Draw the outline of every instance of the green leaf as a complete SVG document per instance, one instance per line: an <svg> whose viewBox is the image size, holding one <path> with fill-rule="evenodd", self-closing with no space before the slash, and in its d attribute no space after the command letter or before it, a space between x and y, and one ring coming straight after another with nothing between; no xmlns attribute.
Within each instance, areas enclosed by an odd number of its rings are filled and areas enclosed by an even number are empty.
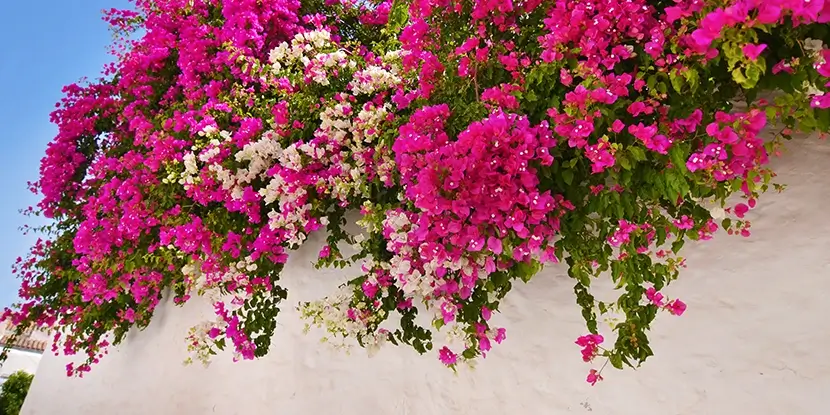
<svg viewBox="0 0 830 415"><path fill-rule="evenodd" d="M406 1L395 0L388 16L387 28L394 33L404 27L409 18L408 5Z"/></svg>
<svg viewBox="0 0 830 415"><path fill-rule="evenodd" d="M441 330L441 329L444 325L444 320L439 318L433 320L432 324L436 329L437 330Z"/></svg>
<svg viewBox="0 0 830 415"><path fill-rule="evenodd" d="M622 356L616 353L615 353L611 355L609 359L612 366L617 369L623 369L623 363Z"/></svg>
<svg viewBox="0 0 830 415"><path fill-rule="evenodd" d="M571 170L563 170L561 173L562 180L564 181L566 185L571 185L573 181L574 177L574 172Z"/></svg>
<svg viewBox="0 0 830 415"><path fill-rule="evenodd" d="M676 169L685 174L688 170L686 166L687 153L683 145L679 144L676 144L669 149L669 155L673 165Z"/></svg>
<svg viewBox="0 0 830 415"><path fill-rule="evenodd" d="M822 131L826 131L830 130L830 108L823 109L815 108L814 110L815 118L817 122L817 126L818 130Z"/></svg>
<svg viewBox="0 0 830 415"><path fill-rule="evenodd" d="M672 252L676 254L681 250L685 243L685 239L678 239L672 243Z"/></svg>
<svg viewBox="0 0 830 415"><path fill-rule="evenodd" d="M725 218L721 223L722 227L724 230L728 230L731 226L731 219L729 218Z"/></svg>
<svg viewBox="0 0 830 415"><path fill-rule="evenodd" d="M722 49L727 60L728 68L730 70L736 66L738 62L742 60L744 56L740 46L735 42L730 41L723 44Z"/></svg>
<svg viewBox="0 0 830 415"><path fill-rule="evenodd" d="M757 61L752 63L747 67L745 72L747 80L742 86L746 89L751 89L757 84L761 77L765 68L765 62L762 67L761 64L763 62L763 58L759 57Z"/></svg>
<svg viewBox="0 0 830 415"><path fill-rule="evenodd" d="M674 90L679 93L682 93L685 85L686 85L686 79L682 75L678 74L678 71L673 71L669 76L671 84Z"/></svg>
<svg viewBox="0 0 830 415"><path fill-rule="evenodd" d="M765 112L767 119L771 121L776 119L777 109L776 107L772 106L768 106L765 110Z"/></svg>
<svg viewBox="0 0 830 415"><path fill-rule="evenodd" d="M645 152L641 147L637 146L629 146L628 150L630 154L635 161L642 161L646 160L646 156Z"/></svg>
<svg viewBox="0 0 830 415"><path fill-rule="evenodd" d="M536 260L531 260L531 262L522 262L518 263L516 275L525 283L529 282L534 275L538 273L541 268L541 263Z"/></svg>
<svg viewBox="0 0 830 415"><path fill-rule="evenodd" d="M649 89L654 89L655 86L657 81L657 77L656 75L652 75L647 78L646 85Z"/></svg>
<svg viewBox="0 0 830 415"><path fill-rule="evenodd" d="M741 68L736 68L731 72L733 80L737 83L742 86L748 82L748 80L741 70Z"/></svg>
<svg viewBox="0 0 830 415"><path fill-rule="evenodd" d="M700 82L699 75L698 71L694 68L689 68L682 73L687 82L690 87L692 94L698 89Z"/></svg>
<svg viewBox="0 0 830 415"><path fill-rule="evenodd" d="M626 157L622 154L618 154L616 158L617 161L620 165L622 167L626 170L631 170L632 167L630 162L627 157Z"/></svg>

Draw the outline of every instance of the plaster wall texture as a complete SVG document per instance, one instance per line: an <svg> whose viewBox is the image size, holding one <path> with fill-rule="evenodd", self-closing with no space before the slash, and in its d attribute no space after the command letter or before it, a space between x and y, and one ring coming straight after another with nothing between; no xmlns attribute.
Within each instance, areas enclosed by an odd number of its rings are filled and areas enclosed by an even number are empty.
<svg viewBox="0 0 830 415"><path fill-rule="evenodd" d="M34 375L42 358L42 353L33 351L13 349L10 351L6 361L0 366L0 384L13 373L21 370Z"/></svg>
<svg viewBox="0 0 830 415"><path fill-rule="evenodd" d="M42 349L46 342L49 338L46 332L32 328L26 331L23 336L17 340L14 347L10 350L6 361L0 364L0 384L14 372L21 370L31 374L35 373L42 356ZM11 335L15 328L10 321L0 321L0 350L8 339L7 335Z"/></svg>
<svg viewBox="0 0 830 415"><path fill-rule="evenodd" d="M278 331L270 354L259 361L232 363L229 356L218 356L209 368L181 365L187 354L184 339L188 328L211 314L209 305L194 301L177 310L169 303L160 308L152 324L144 332L132 333L82 380L65 378L66 359L47 354L41 363L22 413L26 415L151 414L355 414L412 415L479 414L742 414L822 415L830 413L826 395L830 390L830 322L830 219L830 146L813 138L793 141L783 158L773 160L781 182L789 185L784 195L768 193L747 216L754 221L750 239L721 234L711 241L686 245L687 270L665 291L669 296L682 298L690 307L681 318L661 313L652 330L654 354L638 371L606 369L604 381L591 388L584 379L591 366L582 362L574 339L585 331L565 268L548 267L528 284L517 284L503 305L497 323L508 327L507 340L488 355L473 373L462 369L457 376L441 366L434 355L421 356L405 348L384 348L371 360L360 348L347 357L319 343L319 335L305 335L293 307L298 301L317 299L329 293L348 276L341 270L314 270L311 265L322 237L293 255L284 274L290 297L279 319Z"/></svg>

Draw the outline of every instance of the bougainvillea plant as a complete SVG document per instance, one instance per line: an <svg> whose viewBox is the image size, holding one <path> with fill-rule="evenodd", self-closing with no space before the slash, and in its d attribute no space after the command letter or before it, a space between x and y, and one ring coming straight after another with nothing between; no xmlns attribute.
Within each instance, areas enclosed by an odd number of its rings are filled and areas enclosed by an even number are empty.
<svg viewBox="0 0 830 415"><path fill-rule="evenodd" d="M4 313L16 324L56 327L54 352L82 356L66 373L82 375L133 327L146 328L164 294L181 304L198 295L211 299L216 316L185 333L192 356L204 362L226 348L238 359L252 359L267 354L280 308L288 293L280 284L285 260L315 231L327 234L317 266L358 269L333 295L297 307L310 326L325 328L329 342L356 342L371 352L386 344L408 345L420 353L432 353L450 368L476 361L505 339L505 329L490 322L517 281L528 282L546 264L564 262L573 281L576 302L586 323L586 334L576 340L585 361L620 368L639 365L653 353L646 333L659 312L682 315L687 305L661 293L685 265L679 254L687 240L709 240L718 229L749 237L751 223L743 216L774 183L768 160L795 131L825 133L830 125L830 29L830 1L818 0L399 0L136 0L134 11L109 11L105 17L115 31L114 58L99 81L69 86L51 119L60 129L42 161L40 179L31 186L43 199L32 211L51 219L43 238L15 268L22 281L21 302ZM602 301L592 295L591 284L597 278L613 279L619 298ZM359 232L348 232L347 216L359 212ZM601 380L601 369L589 369L588 382Z"/></svg>

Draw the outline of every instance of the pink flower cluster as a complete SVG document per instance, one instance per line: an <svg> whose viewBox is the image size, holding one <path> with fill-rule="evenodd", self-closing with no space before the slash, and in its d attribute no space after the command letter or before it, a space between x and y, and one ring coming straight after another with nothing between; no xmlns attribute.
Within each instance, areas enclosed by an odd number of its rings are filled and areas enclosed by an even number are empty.
<svg viewBox="0 0 830 415"><path fill-rule="evenodd" d="M667 301L662 293L658 292L654 287L649 287L646 291L645 295L648 301L655 306L663 308L671 313L671 314L679 316L685 312L687 306L684 302L678 299L671 301Z"/></svg>
<svg viewBox="0 0 830 415"><path fill-rule="evenodd" d="M650 224L634 224L623 219L618 221L618 225L613 234L607 239L610 246L617 247L630 243L632 234L638 231L641 231L645 240L645 244L636 248L639 251L646 251L651 244L655 237L656 233Z"/></svg>
<svg viewBox="0 0 830 415"><path fill-rule="evenodd" d="M587 334L589 335L580 336L574 343L583 348L581 350L583 361L588 362L592 361L597 355L599 351L599 345L604 342L604 336L597 334Z"/></svg>
<svg viewBox="0 0 830 415"><path fill-rule="evenodd" d="M830 49L824 49L820 51L820 60L816 63L815 68L819 75L826 78L827 82L823 85L826 88L830 87ZM830 94L826 93L814 95L810 105L815 108L826 109L830 108ZM830 1L825 1L825 6L830 7ZM826 13L827 15L830 21L830 10Z"/></svg>
<svg viewBox="0 0 830 415"><path fill-rule="evenodd" d="M704 170L710 171L715 180L725 181L744 176L756 167L768 163L768 156L762 140L759 134L767 122L765 112L755 109L747 113L731 114L721 112L715 113L715 121L707 125L706 134L716 140L706 146L702 150L691 155L685 166L691 171Z"/></svg>
<svg viewBox="0 0 830 415"><path fill-rule="evenodd" d="M664 24L653 17L653 9L642 0L626 1L587 1L575 2L563 0L557 0L549 10L544 22L547 33L539 38L539 42L543 49L541 57L545 62L554 62L567 57L571 51L578 51L580 62L585 71L596 74L603 68L611 70L620 62L633 56L632 51L623 45L622 39L649 40L647 47L662 50ZM651 35L651 38L644 37L643 34Z"/></svg>
<svg viewBox="0 0 830 415"><path fill-rule="evenodd" d="M720 38L724 29L741 24L750 26L779 23L789 14L795 24L814 23L825 23L830 22L830 4L823 0L813 1L789 0L772 3L759 0L738 0L731 3L728 7L716 9L708 13L702 20L699 28L693 31L690 35L696 45L700 48L706 49L716 40ZM676 15L687 15L691 12L701 11L702 2L696 1L690 1L685 4L686 11L683 6L674 6L669 13ZM756 48L750 48L751 52L747 55L753 55Z"/></svg>
<svg viewBox="0 0 830 415"><path fill-rule="evenodd" d="M466 252L475 253L486 249L497 257L503 254L503 241L511 239L512 252L507 253L512 260L523 261L533 255L541 255L548 260L554 260L550 241L559 227L556 209L568 208L568 203L546 192L537 191L539 180L531 163L535 160L546 166L554 162L548 150L556 144L546 123L531 127L527 119L513 114L497 112L480 122L473 123L451 143L443 131L443 120L449 116L447 106L425 108L416 112L408 124L404 125L393 147L406 190L406 197L421 211L416 221L418 229L412 242L418 243L423 260L458 261ZM491 273L497 266L489 256L484 269Z"/></svg>

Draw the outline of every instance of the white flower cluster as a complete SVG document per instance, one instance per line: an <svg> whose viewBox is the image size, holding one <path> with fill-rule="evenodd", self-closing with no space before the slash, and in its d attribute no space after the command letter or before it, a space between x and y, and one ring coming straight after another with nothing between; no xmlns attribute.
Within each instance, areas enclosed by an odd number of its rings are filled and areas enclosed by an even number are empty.
<svg viewBox="0 0 830 415"><path fill-rule="evenodd" d="M179 183L185 186L195 184L198 178L196 177L199 171L196 159L196 155L193 153L188 153L183 156L184 167L185 169L181 176Z"/></svg>
<svg viewBox="0 0 830 415"><path fill-rule="evenodd" d="M808 81L804 81L802 87L806 90L807 94L811 95L812 96L821 96L825 94L825 92L818 89L816 85Z"/></svg>
<svg viewBox="0 0 830 415"><path fill-rule="evenodd" d="M822 40L808 38L804 40L804 48L808 53L808 54L814 61L813 65L817 68L825 62L821 53L826 48ZM812 83L805 81L803 85L807 91L807 93L813 96L821 96L825 94L825 92L820 90Z"/></svg>
<svg viewBox="0 0 830 415"><path fill-rule="evenodd" d="M347 102L341 102L324 109L320 114L321 124L314 136L330 139L349 150L337 160L341 173L325 186L332 190L333 196L341 200L346 200L350 195L361 194L365 195L369 191L366 181L366 160L363 156L368 150L364 143L368 143L374 141L382 130L380 125L387 120L392 110L392 106L388 104L377 106L370 102L363 105L359 112L355 115L352 106ZM384 170L380 170L382 180L388 180L395 167L392 159L387 156L381 160Z"/></svg>
<svg viewBox="0 0 830 415"><path fill-rule="evenodd" d="M269 225L272 229L282 229L286 231L289 244L298 246L307 239L303 229L307 212L311 210L311 205L306 203L300 204L300 200L306 196L308 192L304 187L294 185L286 181L282 175L278 173L268 178L268 183L265 188L258 190L266 205L277 203L279 211L273 210L268 213ZM280 152L275 161L284 169L300 171L304 168L302 154L313 158L322 156L324 151L307 143L300 145L293 143Z"/></svg>
<svg viewBox="0 0 830 415"><path fill-rule="evenodd" d="M352 345L345 341L349 338L358 338L363 342L370 356L374 355L387 340L386 330L380 329L375 332L369 332L368 325L384 318L384 315L368 313L364 316L365 304L358 304L354 307L350 307L350 300L352 296L351 288L341 287L337 293L321 300L302 304L298 308L301 314L301 318L310 321L306 324L305 331L308 332L312 326L325 329L328 335L321 340L331 345L336 349L341 349L348 352Z"/></svg>
<svg viewBox="0 0 830 415"><path fill-rule="evenodd" d="M260 140L246 144L243 149L235 154L235 158L237 162L248 162L248 167L238 170L236 174L237 183L249 183L257 178L266 178L266 172L273 166L274 160L278 159L282 153L282 149L277 139L277 134L271 130L263 134Z"/></svg>
<svg viewBox="0 0 830 415"><path fill-rule="evenodd" d="M352 106L347 102L342 102L332 106L326 107L320 114L321 125L315 133L316 136L324 136L344 146L353 126L349 114L352 114Z"/></svg>
<svg viewBox="0 0 830 415"><path fill-rule="evenodd" d="M251 282L250 273L256 272L257 266L250 256L236 262L227 272L217 273L203 273L200 262L191 262L184 266L181 270L185 277L185 281L188 292L194 292L200 296L206 297L213 304L222 302L226 311L231 313L239 309L251 296L250 291L246 289ZM190 329L187 338L188 350L192 355L185 360L185 364L191 364L194 358L206 366L209 365L211 356L217 351L216 342L225 339L225 334L228 324L224 319L217 315L215 319L201 322ZM224 290L225 284L232 281L237 288L232 293L226 294ZM238 352L234 352L234 358L238 360L242 357ZM213 329L217 329L212 339L209 334ZM271 296L270 292L265 291L262 295ZM244 316L239 318L244 321Z"/></svg>
<svg viewBox="0 0 830 415"><path fill-rule="evenodd" d="M437 262L433 261L424 264L424 272L413 268L410 259L411 255L417 255L409 244L409 234L417 229L417 224L411 223L405 214L398 212L389 212L384 225L394 230L389 235L387 241L387 249L396 253L390 260L390 274L394 281L402 281L402 290L407 297L428 298L434 292L435 276L434 270L438 268Z"/></svg>
<svg viewBox="0 0 830 415"><path fill-rule="evenodd" d="M329 77L330 73L345 67L353 69L357 66L356 62L349 60L347 52L341 49L337 49L331 40L331 33L325 30L314 30L295 35L290 44L285 41L269 52L269 61L271 65L271 70L274 75L279 75L284 69L299 63L304 69L307 79L322 85L330 85Z"/></svg>
<svg viewBox="0 0 830 415"><path fill-rule="evenodd" d="M192 185L200 182L198 161L204 161L218 154L218 148L215 149L211 146L218 146L222 143L216 139L204 139L206 136L215 134L218 130L212 126L206 126L203 130L198 132L198 138L191 148L191 151L185 154L182 161L183 171L176 161L171 165L167 165L168 175L161 181L164 183L177 183L187 188ZM208 149L200 153L199 150L207 148Z"/></svg>
<svg viewBox="0 0 830 415"><path fill-rule="evenodd" d="M825 48L822 40L816 39L808 38L804 40L804 50L808 52L811 57L816 58L819 56L821 51Z"/></svg>
<svg viewBox="0 0 830 415"><path fill-rule="evenodd" d="M380 126L387 118L392 110L392 106L388 103L379 107L370 102L365 104L358 114L354 124L354 128L353 132L356 141L372 142L378 135L380 131Z"/></svg>
<svg viewBox="0 0 830 415"><path fill-rule="evenodd" d="M402 64L402 58L411 52L399 49L387 52L382 58L382 62L395 68L400 68ZM399 73L399 69L395 69L394 72Z"/></svg>
<svg viewBox="0 0 830 415"><path fill-rule="evenodd" d="M192 355L184 361L184 365L192 364L194 358L206 367L210 364L212 355L216 353L215 342L219 337L211 339L209 334L212 329L216 328L223 332L227 325L222 319L217 317L216 321L204 321L190 328L186 338L187 346L187 350Z"/></svg>
<svg viewBox="0 0 830 415"><path fill-rule="evenodd" d="M394 232L389 235L387 239L387 247L389 250L394 252L395 248L395 244L406 244L408 240L409 227L416 228L418 224L413 224L404 212L389 211L384 221L384 225L390 227ZM402 248L408 252L411 251L407 245Z"/></svg>
<svg viewBox="0 0 830 415"><path fill-rule="evenodd" d="M288 197L287 189L288 189L287 183L280 175L276 175L269 180L268 185L264 188L259 190L259 194L263 197L265 204L271 204L278 200L281 197Z"/></svg>
<svg viewBox="0 0 830 415"><path fill-rule="evenodd" d="M273 210L268 213L269 221L269 226L273 229L281 229L285 231L288 244L294 247L298 247L306 240L307 236L304 231L303 224L305 221L306 214L311 208L311 204L305 204L292 209L285 209L280 212ZM295 196L300 193L304 194L305 190L301 188L295 192Z"/></svg>
<svg viewBox="0 0 830 415"><path fill-rule="evenodd" d="M391 88L400 84L402 80L398 75L397 67L393 66L389 69L375 65L371 65L363 70L356 72L353 76L353 80L349 83L349 87L355 95L367 94L372 94L377 91Z"/></svg>
<svg viewBox="0 0 830 415"><path fill-rule="evenodd" d="M231 197L235 200L242 200L245 185L249 184L256 179L268 180L267 171L278 162L288 166L295 166L298 170L301 166L299 155L294 148L283 150L279 142L277 133L271 130L265 132L259 140L248 143L241 150L234 154L235 161L247 165L234 171L223 166L220 160L214 160L215 156L220 153L223 142L229 142L232 137L229 132L211 127L201 131L198 135L210 138L217 134L222 140L211 138L207 143L207 147L197 155L191 151L184 155L184 169L178 182L187 188L200 180L198 176L200 172L198 162L202 162L221 184L223 189L230 192ZM259 193L264 196L268 194L271 199L266 203L274 202L279 195L274 187L270 185L271 191L262 188ZM200 146L193 146L192 151L198 151Z"/></svg>
<svg viewBox="0 0 830 415"><path fill-rule="evenodd" d="M437 270L440 266L450 272L458 272L467 276L473 276L478 269L478 278L486 278L487 274L482 271L485 267L486 257L482 255L473 260L463 257L453 261L447 260L440 263L434 259L421 265L422 271L413 267L412 258L420 256L421 252L416 252L408 242L411 234L417 231L418 225L410 222L405 214L398 212L389 212L384 222L384 226L391 228L392 232L388 235L387 249L396 254L389 261L389 273L393 281L401 282L401 290L406 297L416 299L426 307L426 311L436 319L442 319L441 307L447 305L441 300L435 300L434 292L438 284ZM488 293L488 302L496 301L495 293Z"/></svg>
<svg viewBox="0 0 830 415"><path fill-rule="evenodd" d="M330 84L329 78L330 72L337 71L341 68L347 67L353 69L357 66L356 62L349 60L346 51L339 50L329 53L319 53L315 55L310 59L305 57L301 58L307 78L321 85L326 86Z"/></svg>
<svg viewBox="0 0 830 415"><path fill-rule="evenodd" d="M213 126L205 126L197 135L203 139L197 140L191 148L190 152L186 153L183 157L184 170L179 172L171 172L163 182L177 182L186 189L195 184L200 182L199 174L200 170L198 162L209 165L214 162L214 158L221 152L221 147L224 142L231 140L231 133L223 130L221 131Z"/></svg>
<svg viewBox="0 0 830 415"><path fill-rule="evenodd" d="M201 296L207 297L212 302L222 301L223 290L224 284L233 281L238 288L249 286L250 280L248 274L256 271L258 267L254 262L252 257L249 256L235 263L227 272L217 273L204 273L202 270L202 264L198 262L191 262L184 266L181 271L185 278L185 282L188 292L194 292ZM243 290L242 291L236 290L240 292L235 294L237 298L246 299L248 294ZM228 310L235 309L232 305Z"/></svg>
<svg viewBox="0 0 830 415"><path fill-rule="evenodd" d="M331 35L329 31L323 30L314 30L296 34L291 41L291 43L284 42L269 52L269 61L273 66L273 70L275 73L280 71L283 64L289 64L299 60L303 57L315 50L320 50L326 48L331 47Z"/></svg>
<svg viewBox="0 0 830 415"><path fill-rule="evenodd" d="M365 105L353 122L354 111L348 102L341 102L324 109L320 114L321 124L315 133L318 138L327 138L348 149L348 153L351 157L340 156L337 162L341 173L338 177L334 177L329 183L322 183L326 188L331 189L332 195L341 200L346 200L351 194L366 194L368 190L365 179L366 163L362 155L366 150L362 140L369 140L377 134L379 124L387 116L389 108L385 106L378 108L370 104Z"/></svg>

